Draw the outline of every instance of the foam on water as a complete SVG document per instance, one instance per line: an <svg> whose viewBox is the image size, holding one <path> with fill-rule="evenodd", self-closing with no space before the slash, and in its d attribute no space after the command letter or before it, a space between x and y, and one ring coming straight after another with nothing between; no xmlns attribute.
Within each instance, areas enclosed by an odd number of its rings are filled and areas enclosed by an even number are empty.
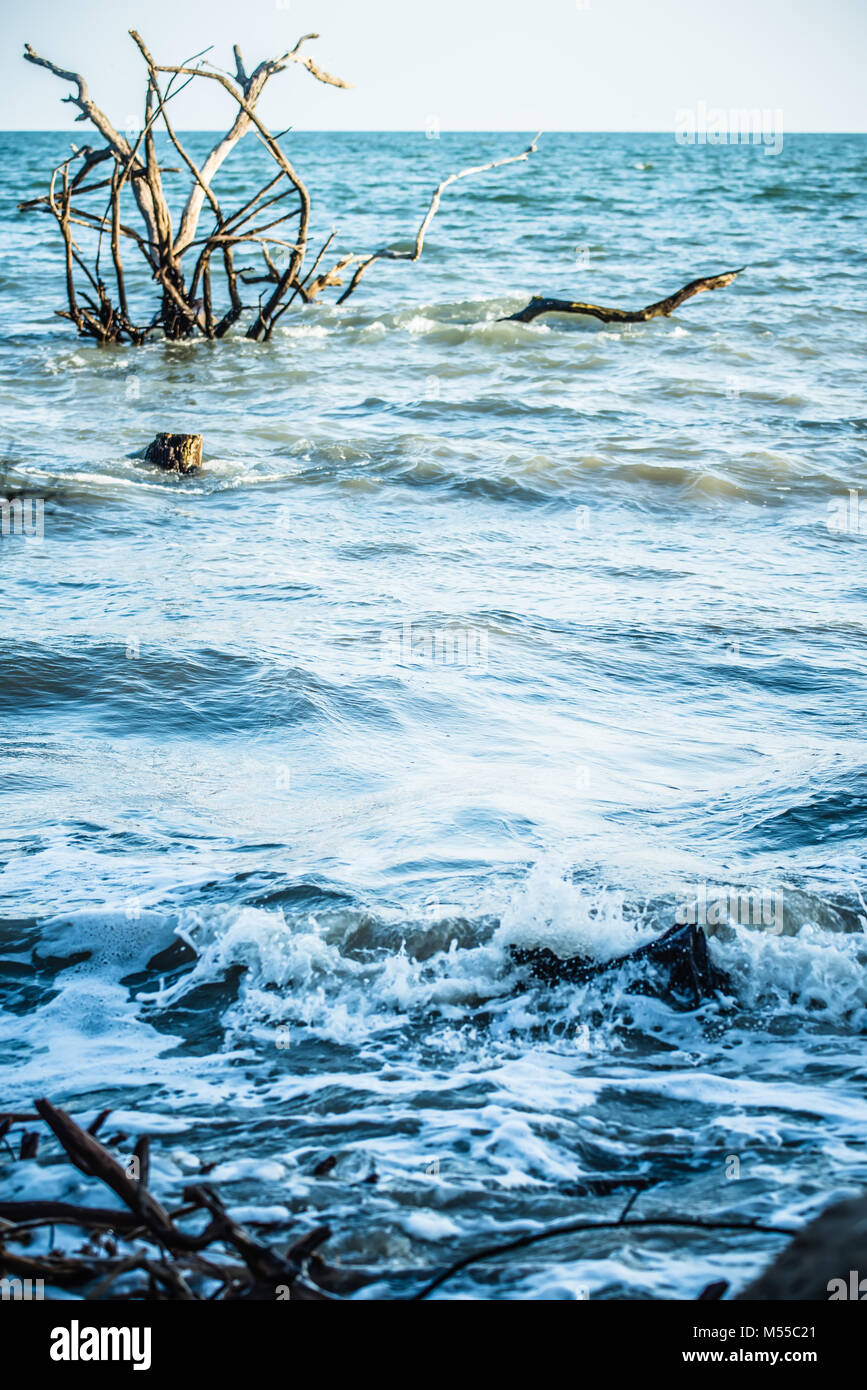
<svg viewBox="0 0 867 1390"><path fill-rule="evenodd" d="M566 863L550 860L535 867L522 887L505 909L495 940L503 946L546 947L562 957L580 956L600 964L630 952L651 938L654 933L625 914L623 894L610 889L588 889L571 881Z"/></svg>

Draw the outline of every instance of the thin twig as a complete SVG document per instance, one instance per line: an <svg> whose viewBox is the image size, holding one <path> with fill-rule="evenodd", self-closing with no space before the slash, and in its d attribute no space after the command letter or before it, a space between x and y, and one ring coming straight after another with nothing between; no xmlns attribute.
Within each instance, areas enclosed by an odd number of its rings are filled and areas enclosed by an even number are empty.
<svg viewBox="0 0 867 1390"><path fill-rule="evenodd" d="M790 1229L757 1223L708 1222L677 1217L659 1216L625 1222L621 1219L595 1222L578 1221L550 1227L542 1231L533 1232L501 1244L488 1246L461 1258L428 1282L410 1301L421 1301L460 1271L480 1261L526 1247L539 1242L570 1234L600 1230L667 1227L712 1231L733 1230L742 1232L780 1235L792 1238L797 1232Z"/></svg>

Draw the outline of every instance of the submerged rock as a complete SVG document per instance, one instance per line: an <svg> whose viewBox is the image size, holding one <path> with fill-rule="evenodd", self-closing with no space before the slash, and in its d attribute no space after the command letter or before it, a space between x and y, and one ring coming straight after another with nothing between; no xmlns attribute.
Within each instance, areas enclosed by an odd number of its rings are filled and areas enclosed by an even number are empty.
<svg viewBox="0 0 867 1390"><path fill-rule="evenodd" d="M603 963L594 962L582 956L561 958L548 948L511 948L512 960L519 966L528 966L534 978L553 985L563 982L582 983L634 965L646 965L627 986L627 992L654 995L681 1007L693 1008L710 995L729 988L728 977L711 962L703 929L697 926L689 924L675 926L631 952Z"/></svg>
<svg viewBox="0 0 867 1390"><path fill-rule="evenodd" d="M144 456L145 460L167 471L186 473L198 471L202 468L203 436L194 434L160 433L147 448Z"/></svg>

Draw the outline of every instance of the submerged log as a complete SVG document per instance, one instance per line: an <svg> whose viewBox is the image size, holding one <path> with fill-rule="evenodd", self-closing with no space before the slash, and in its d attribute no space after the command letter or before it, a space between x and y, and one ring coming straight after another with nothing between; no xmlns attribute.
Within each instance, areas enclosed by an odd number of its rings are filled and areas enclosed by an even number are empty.
<svg viewBox="0 0 867 1390"><path fill-rule="evenodd" d="M147 448L144 455L145 460L164 470L182 473L188 473L200 470L202 466L203 436L194 434L159 433Z"/></svg>
<svg viewBox="0 0 867 1390"><path fill-rule="evenodd" d="M634 965L645 966L627 986L627 993L655 995L680 1007L694 1008L705 998L728 987L728 978L710 960L705 936L702 928L692 925L677 925L633 951L603 963L598 963L581 956L562 958L547 948L510 948L516 966L529 966L532 977L547 984L584 983Z"/></svg>

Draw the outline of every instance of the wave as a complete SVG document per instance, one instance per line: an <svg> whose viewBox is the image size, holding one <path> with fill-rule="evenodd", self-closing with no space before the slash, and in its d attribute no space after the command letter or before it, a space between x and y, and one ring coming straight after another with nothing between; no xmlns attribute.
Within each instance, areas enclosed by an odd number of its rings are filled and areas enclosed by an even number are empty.
<svg viewBox="0 0 867 1390"><path fill-rule="evenodd" d="M173 735L195 740L202 732L214 740L229 732L265 732L273 725L285 728L321 718L331 719L340 709L362 721L391 727L394 719L384 702L366 695L358 685L349 690L302 668L265 662L230 648L148 646L146 635L142 641L119 630L115 645L102 639L88 643L86 651L47 636L43 643L28 641L0 644L0 710L13 715L23 707L55 717L61 708L80 707L93 725L114 727L119 733L151 731L160 746ZM202 749L201 756L211 762L214 749ZM373 638L370 645L376 654L379 648Z"/></svg>
<svg viewBox="0 0 867 1390"><path fill-rule="evenodd" d="M512 947L542 947L602 964L647 942L673 914L669 897L638 901L612 889L579 882L555 860L538 864L495 911L496 890L487 890L488 902L467 909L429 900L418 916L396 910L386 914L323 895L315 884L297 886L295 903L211 902L174 909L169 902L133 913L83 912L13 927L19 947L27 940L44 969L51 967L53 990L70 988L80 1003L92 981L100 1000L115 999L122 1013L177 1031L179 1010L208 1008L211 1045L280 1028L341 1044L357 1044L427 1018L427 1027L486 1026L519 1033L595 1017L609 1034L627 1023L640 1029L643 1007L655 1025L660 1018L658 1004L625 997L616 977L550 989L522 979L510 956ZM708 928L712 957L732 981L733 998L703 1008L735 1008L760 1026L780 1008L789 1019L818 1020L845 1032L867 1028L867 916L862 909L845 917L814 894L792 889L781 933L731 918Z"/></svg>

